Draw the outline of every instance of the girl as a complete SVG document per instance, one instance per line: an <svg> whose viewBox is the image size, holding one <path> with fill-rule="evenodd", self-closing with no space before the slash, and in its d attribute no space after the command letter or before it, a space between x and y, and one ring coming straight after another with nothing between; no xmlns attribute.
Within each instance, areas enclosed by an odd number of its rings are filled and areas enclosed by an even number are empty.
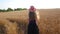
<svg viewBox="0 0 60 34"><path fill-rule="evenodd" d="M34 6L31 6L29 10L29 19L28 30L28 34L39 34L39 30L37 25L36 24L36 12L35 14L36 8L35 10Z"/></svg>

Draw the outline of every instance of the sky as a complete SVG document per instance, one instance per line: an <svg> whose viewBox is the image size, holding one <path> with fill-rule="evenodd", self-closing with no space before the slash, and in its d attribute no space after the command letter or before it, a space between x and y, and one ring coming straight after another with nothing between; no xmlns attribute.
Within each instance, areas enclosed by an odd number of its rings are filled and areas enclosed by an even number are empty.
<svg viewBox="0 0 60 34"><path fill-rule="evenodd" d="M41 9L45 9L56 8L60 8L60 0L0 0L0 9L5 9L10 8L14 9L15 8L28 8L32 5L36 7L34 8Z"/></svg>

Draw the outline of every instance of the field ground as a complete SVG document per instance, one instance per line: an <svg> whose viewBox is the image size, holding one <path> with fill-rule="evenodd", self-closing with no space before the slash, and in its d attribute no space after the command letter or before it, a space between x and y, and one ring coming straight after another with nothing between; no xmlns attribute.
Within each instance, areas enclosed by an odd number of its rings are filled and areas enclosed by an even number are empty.
<svg viewBox="0 0 60 34"><path fill-rule="evenodd" d="M38 10L39 11L39 15L40 15L40 20L38 21L39 32L40 32L40 34L60 34L60 9L40 9L40 10ZM24 11L14 11L14 12L0 12L0 25L3 22L3 24L7 24L8 25L10 23L10 26L9 27L12 28L10 32L8 27L8 28L9 33L8 34L14 34L15 33L17 34L17 32L16 31L17 31L16 29L17 29L17 25L16 24L19 23L21 28L20 29L20 33L23 34L23 32L26 33L27 31L26 31L27 30L27 25L28 25L28 18L30 18L28 17L28 14L29 13L28 10L24 10ZM16 28L15 30L13 30L13 27ZM14 32L11 32L11 31L14 31ZM21 26L22 23L22 26ZM8 22L10 22L8 23ZM8 24L7 23L8 23ZM12 26L11 25L12 25ZM16 31L15 31L16 30ZM24 31L25 31L25 32Z"/></svg>

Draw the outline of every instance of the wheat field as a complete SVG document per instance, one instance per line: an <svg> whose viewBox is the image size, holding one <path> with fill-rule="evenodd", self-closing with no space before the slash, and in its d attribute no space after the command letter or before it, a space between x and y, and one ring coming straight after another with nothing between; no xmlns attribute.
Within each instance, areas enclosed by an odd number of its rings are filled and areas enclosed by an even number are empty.
<svg viewBox="0 0 60 34"><path fill-rule="evenodd" d="M27 34L28 19L29 20L28 13L30 12L28 10L23 10L23 11L0 12L0 25L5 26L6 27L6 30L5 33L7 33L7 34ZM38 11L39 12L40 19L37 21L37 25L38 25L39 31L40 34L60 34L60 9L40 9ZM1 27L0 29L1 30L2 27L0 26ZM3 29L4 30L4 29ZM3 32L3 31L2 31ZM0 33L1 33L1 32Z"/></svg>

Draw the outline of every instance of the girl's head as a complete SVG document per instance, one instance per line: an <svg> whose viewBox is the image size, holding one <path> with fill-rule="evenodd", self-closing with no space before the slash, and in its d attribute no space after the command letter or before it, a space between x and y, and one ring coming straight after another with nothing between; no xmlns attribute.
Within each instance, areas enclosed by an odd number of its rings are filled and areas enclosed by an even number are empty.
<svg viewBox="0 0 60 34"><path fill-rule="evenodd" d="M35 7L34 6L30 6L30 9L34 9Z"/></svg>
<svg viewBox="0 0 60 34"><path fill-rule="evenodd" d="M33 6L29 6L31 7L29 8L31 11L35 11L37 9Z"/></svg>

